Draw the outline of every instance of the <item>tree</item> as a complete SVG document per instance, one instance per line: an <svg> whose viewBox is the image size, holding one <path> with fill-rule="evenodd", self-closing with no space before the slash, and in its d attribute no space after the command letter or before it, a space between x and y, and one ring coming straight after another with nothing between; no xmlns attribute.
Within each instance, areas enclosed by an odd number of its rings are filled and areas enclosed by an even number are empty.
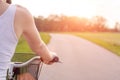
<svg viewBox="0 0 120 80"><path fill-rule="evenodd" d="M100 31L106 31L107 27L106 26L106 21L107 21L104 17L100 16L94 16L92 19L92 23L95 29L95 30Z"/></svg>
<svg viewBox="0 0 120 80"><path fill-rule="evenodd" d="M118 22L116 22L115 25L115 31L118 32L120 31L120 23Z"/></svg>

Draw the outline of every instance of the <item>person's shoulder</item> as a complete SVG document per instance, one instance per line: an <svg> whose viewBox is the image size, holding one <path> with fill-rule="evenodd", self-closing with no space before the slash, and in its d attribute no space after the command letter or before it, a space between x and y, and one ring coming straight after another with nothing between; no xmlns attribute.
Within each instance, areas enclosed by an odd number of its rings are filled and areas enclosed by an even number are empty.
<svg viewBox="0 0 120 80"><path fill-rule="evenodd" d="M20 5L16 5L18 11L25 12L25 13L29 12L28 9Z"/></svg>
<svg viewBox="0 0 120 80"><path fill-rule="evenodd" d="M20 5L16 5L16 14L20 17L24 17L24 18L32 16L28 9Z"/></svg>

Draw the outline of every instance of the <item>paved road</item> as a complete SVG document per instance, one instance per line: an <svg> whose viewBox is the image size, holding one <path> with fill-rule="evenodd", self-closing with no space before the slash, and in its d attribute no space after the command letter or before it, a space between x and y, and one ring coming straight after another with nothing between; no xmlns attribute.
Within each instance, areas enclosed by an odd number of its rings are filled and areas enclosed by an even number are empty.
<svg viewBox="0 0 120 80"><path fill-rule="evenodd" d="M51 34L52 38L50 43L48 46L51 50L57 52L57 53L60 57L60 58L63 63L61 64L59 63L48 66L49 65L44 65L42 71L40 78L40 80L120 80L120 57L117 56L107 50L96 45L86 40L73 36L69 35L55 34Z"/></svg>

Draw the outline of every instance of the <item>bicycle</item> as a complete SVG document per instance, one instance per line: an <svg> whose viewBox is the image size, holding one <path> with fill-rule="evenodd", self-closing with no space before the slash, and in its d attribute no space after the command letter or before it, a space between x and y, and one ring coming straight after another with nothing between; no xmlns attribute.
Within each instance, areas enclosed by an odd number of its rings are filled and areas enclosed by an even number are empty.
<svg viewBox="0 0 120 80"><path fill-rule="evenodd" d="M8 75L7 78L8 76L8 80L17 80L18 75L22 74L26 72L30 73L33 77L35 80L38 80L40 76L41 70L43 66L43 64L42 59L38 56L36 56L27 61L23 63L21 62L11 62L10 67L9 67L7 75ZM60 62L58 57L53 57L55 58L51 61L54 62Z"/></svg>

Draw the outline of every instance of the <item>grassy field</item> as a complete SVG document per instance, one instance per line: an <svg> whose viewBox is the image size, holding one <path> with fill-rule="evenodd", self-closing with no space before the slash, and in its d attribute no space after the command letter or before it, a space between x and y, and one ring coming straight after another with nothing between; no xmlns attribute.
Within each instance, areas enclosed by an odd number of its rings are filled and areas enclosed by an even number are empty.
<svg viewBox="0 0 120 80"><path fill-rule="evenodd" d="M22 36L19 40L15 53L15 54L12 59L12 61L25 61L34 56L33 52L32 51L28 45L28 44ZM50 36L48 33L42 33L41 31L40 35L43 41L47 44L49 43L51 37Z"/></svg>
<svg viewBox="0 0 120 80"><path fill-rule="evenodd" d="M120 33L71 33L73 34L80 37L84 38L97 44L107 49L116 54L120 56Z"/></svg>

